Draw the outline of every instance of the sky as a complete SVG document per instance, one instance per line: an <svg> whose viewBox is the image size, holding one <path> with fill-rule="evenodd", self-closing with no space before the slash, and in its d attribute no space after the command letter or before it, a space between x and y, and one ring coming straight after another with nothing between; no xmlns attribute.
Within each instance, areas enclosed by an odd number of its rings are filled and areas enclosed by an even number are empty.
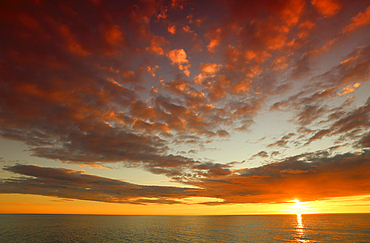
<svg viewBox="0 0 370 243"><path fill-rule="evenodd" d="M3 0L0 6L0 213L40 213L212 215L296 213L370 213L370 0L233 0L198 1L184 0L155 1L83 0L79 1Z"/></svg>

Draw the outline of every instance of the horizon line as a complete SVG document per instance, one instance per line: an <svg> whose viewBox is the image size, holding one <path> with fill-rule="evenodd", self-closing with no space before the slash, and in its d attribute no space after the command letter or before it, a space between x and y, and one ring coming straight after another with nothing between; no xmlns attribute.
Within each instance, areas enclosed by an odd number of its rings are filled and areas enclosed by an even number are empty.
<svg viewBox="0 0 370 243"><path fill-rule="evenodd" d="M0 213L0 215L71 215L92 216L274 216L295 215L324 215L355 214L370 214L370 212L364 212L356 213L350 212L352 213L268 213L264 214L260 213L256 214L227 214L223 215L221 214L199 215L191 215L169 214L170 215L162 214L154 215L150 214L81 214L75 213L77 214L71 213L54 213L56 214L50 213Z"/></svg>

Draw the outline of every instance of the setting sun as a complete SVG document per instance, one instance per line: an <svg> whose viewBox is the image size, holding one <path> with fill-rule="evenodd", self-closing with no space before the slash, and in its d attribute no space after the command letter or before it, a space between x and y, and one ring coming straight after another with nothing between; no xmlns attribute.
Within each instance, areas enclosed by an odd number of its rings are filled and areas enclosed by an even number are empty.
<svg viewBox="0 0 370 243"><path fill-rule="evenodd" d="M301 202L299 200L295 199L294 201L293 208L295 211L295 213L300 214L302 213L302 209L303 209Z"/></svg>
<svg viewBox="0 0 370 243"><path fill-rule="evenodd" d="M304 203L299 201L298 199L296 199L287 202L290 204L290 208L287 211L288 213L299 214L307 213L306 210L309 206L310 207L307 202Z"/></svg>

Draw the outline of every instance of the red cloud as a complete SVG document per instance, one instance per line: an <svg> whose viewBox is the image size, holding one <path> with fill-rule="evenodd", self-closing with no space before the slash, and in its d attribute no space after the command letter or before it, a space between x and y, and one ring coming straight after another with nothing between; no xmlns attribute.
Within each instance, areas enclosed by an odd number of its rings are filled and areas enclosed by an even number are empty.
<svg viewBox="0 0 370 243"><path fill-rule="evenodd" d="M66 41L66 45L68 50L72 53L83 57L90 55L90 52L83 48L81 44L78 43L67 27L68 26L61 26L60 29L61 34L65 37Z"/></svg>
<svg viewBox="0 0 370 243"><path fill-rule="evenodd" d="M182 49L177 49L170 51L168 54L168 58L171 60L172 64L177 65L179 69L184 71L184 72L188 77L190 74L190 70L189 72L190 64L186 65L189 61L187 60L187 56L186 52Z"/></svg>
<svg viewBox="0 0 370 243"><path fill-rule="evenodd" d="M343 33L345 33L353 31L361 27L361 26L368 25L370 22L370 6L364 11L366 12L359 12L356 16L351 19L351 23L342 30Z"/></svg>
<svg viewBox="0 0 370 243"><path fill-rule="evenodd" d="M313 4L318 12L326 17L329 17L334 15L338 13L341 8L341 7L340 3L336 0L311 0L311 4Z"/></svg>
<svg viewBox="0 0 370 243"><path fill-rule="evenodd" d="M153 38L151 40L150 46L145 49L151 51L159 55L164 55L164 51L162 47L162 46L166 44L166 40L162 37L158 36L153 36Z"/></svg>

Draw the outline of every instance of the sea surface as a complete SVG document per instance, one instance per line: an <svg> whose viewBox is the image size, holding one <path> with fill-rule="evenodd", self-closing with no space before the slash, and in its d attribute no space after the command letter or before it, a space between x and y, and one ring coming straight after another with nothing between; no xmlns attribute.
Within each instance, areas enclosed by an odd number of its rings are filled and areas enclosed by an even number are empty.
<svg viewBox="0 0 370 243"><path fill-rule="evenodd" d="M141 242L265 242L370 242L370 214L338 214L316 215L278 215L244 216L133 216L89 215L0 215L0 242Z"/></svg>

